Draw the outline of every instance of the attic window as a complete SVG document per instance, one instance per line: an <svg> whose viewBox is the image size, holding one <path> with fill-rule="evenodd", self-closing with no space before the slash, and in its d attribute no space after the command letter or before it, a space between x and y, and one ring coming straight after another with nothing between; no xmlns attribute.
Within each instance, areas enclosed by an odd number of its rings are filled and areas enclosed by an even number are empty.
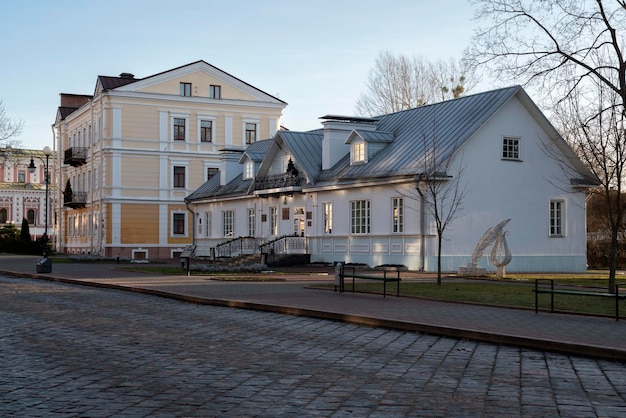
<svg viewBox="0 0 626 418"><path fill-rule="evenodd" d="M351 164L358 164L366 162L366 144L362 140L358 142L353 142L351 145Z"/></svg>
<svg viewBox="0 0 626 418"><path fill-rule="evenodd" d="M191 95L191 91L192 83L182 82L180 84L180 96L185 96L190 97Z"/></svg>
<svg viewBox="0 0 626 418"><path fill-rule="evenodd" d="M507 160L520 160L520 138L512 137L503 137L502 155L502 159Z"/></svg>
<svg viewBox="0 0 626 418"><path fill-rule="evenodd" d="M221 99L221 86L219 85L210 85L209 90L209 98L214 99Z"/></svg>

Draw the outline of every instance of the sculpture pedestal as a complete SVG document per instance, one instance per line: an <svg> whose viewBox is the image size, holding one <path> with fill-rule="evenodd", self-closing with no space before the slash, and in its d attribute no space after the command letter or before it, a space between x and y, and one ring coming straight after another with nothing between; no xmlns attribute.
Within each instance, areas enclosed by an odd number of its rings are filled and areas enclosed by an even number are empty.
<svg viewBox="0 0 626 418"><path fill-rule="evenodd" d="M459 276L468 277L481 277L486 276L486 269L484 268L478 267L475 265L471 265L471 264L467 266L462 266L458 268L458 274Z"/></svg>

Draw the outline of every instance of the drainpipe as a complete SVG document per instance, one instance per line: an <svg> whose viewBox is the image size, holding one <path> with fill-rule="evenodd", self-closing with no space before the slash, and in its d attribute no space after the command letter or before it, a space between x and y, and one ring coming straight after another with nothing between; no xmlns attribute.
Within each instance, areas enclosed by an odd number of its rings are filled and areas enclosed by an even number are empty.
<svg viewBox="0 0 626 418"><path fill-rule="evenodd" d="M195 245L196 237L196 232L195 234L196 229L195 218L195 211L191 210L189 206L189 202L186 200L185 199L185 203L187 210L191 213L192 227L192 245Z"/></svg>
<svg viewBox="0 0 626 418"><path fill-rule="evenodd" d="M425 245L426 241L425 237L426 221L426 216L425 212L426 206L426 196L421 188L423 181L420 175L417 182L416 189L420 197L420 241L421 239L420 248L420 264L419 271L425 271Z"/></svg>

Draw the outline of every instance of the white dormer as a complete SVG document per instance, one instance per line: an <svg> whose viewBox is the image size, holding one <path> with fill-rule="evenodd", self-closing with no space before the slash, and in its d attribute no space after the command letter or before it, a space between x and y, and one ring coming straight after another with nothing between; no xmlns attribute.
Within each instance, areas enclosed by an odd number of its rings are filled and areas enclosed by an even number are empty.
<svg viewBox="0 0 626 418"><path fill-rule="evenodd" d="M347 144L346 140L351 132L355 129L366 131L375 131L377 119L368 118L330 115L319 118L325 120L321 123L324 127L323 130L322 153L322 169L325 170L332 167L348 153L350 152L350 148Z"/></svg>
<svg viewBox="0 0 626 418"><path fill-rule="evenodd" d="M389 143L393 142L393 134L386 132L371 131L353 130L348 136L345 142L350 146L350 163L351 165L368 163L367 162L372 158Z"/></svg>

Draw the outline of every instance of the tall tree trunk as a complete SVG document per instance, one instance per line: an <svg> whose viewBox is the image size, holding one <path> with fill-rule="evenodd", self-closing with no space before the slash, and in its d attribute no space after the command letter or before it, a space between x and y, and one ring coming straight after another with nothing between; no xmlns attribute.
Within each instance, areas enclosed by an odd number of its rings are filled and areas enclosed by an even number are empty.
<svg viewBox="0 0 626 418"><path fill-rule="evenodd" d="M442 244L442 238L441 233L438 233L438 253L437 260L438 260L437 267L437 285L441 285L442 281L441 274L441 264Z"/></svg>
<svg viewBox="0 0 626 418"><path fill-rule="evenodd" d="M609 270L608 293L615 293L616 277L617 261L618 239L618 233L617 228L612 228L611 233L611 244L609 250Z"/></svg>

